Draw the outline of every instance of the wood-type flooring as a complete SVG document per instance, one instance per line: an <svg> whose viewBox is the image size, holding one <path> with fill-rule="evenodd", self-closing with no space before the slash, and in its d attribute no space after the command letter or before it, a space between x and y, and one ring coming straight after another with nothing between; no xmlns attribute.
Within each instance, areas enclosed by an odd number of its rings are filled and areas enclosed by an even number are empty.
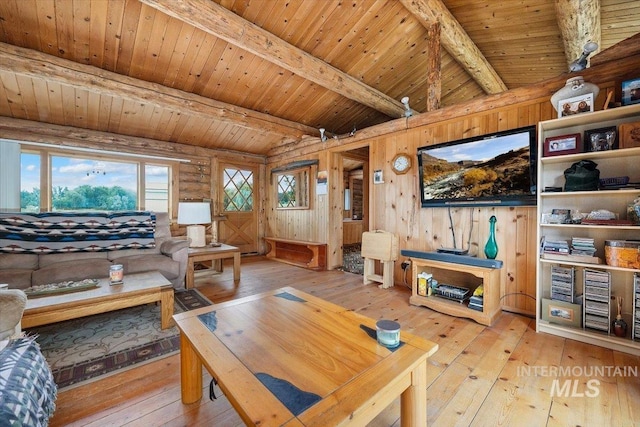
<svg viewBox="0 0 640 427"><path fill-rule="evenodd" d="M469 320L451 317L426 308L408 305L410 290L401 283L390 289L381 289L375 284L363 285L361 275L338 271L315 272L254 256L242 258L241 281L234 287L231 265L226 265L222 274L196 278L196 287L213 302L220 302L286 286L292 286L375 319L385 318L398 321L403 329L438 343L440 348L428 361L428 424L435 426L640 426L640 357L546 334L535 333L535 319L504 312L490 328ZM183 405L180 399L179 355L174 355L60 393L51 426L242 426L241 420L223 395L213 402L208 399L209 374L205 372L203 399L198 403ZM376 427L400 425L399 398L369 424Z"/></svg>

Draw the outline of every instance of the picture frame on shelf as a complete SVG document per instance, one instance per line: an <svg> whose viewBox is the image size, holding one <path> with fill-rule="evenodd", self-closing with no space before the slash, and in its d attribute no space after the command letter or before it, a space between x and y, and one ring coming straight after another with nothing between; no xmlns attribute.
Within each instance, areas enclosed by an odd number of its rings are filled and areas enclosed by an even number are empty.
<svg viewBox="0 0 640 427"><path fill-rule="evenodd" d="M558 114L558 118L594 111L594 104L593 93L586 94L570 98L559 100L557 108Z"/></svg>
<svg viewBox="0 0 640 427"><path fill-rule="evenodd" d="M616 149L618 148L618 134L616 125L602 128L586 130L584 133L584 141L585 151L589 152L606 151Z"/></svg>
<svg viewBox="0 0 640 427"><path fill-rule="evenodd" d="M640 122L635 122L633 123L624 123L619 125L619 148L635 148L640 147Z"/></svg>
<svg viewBox="0 0 640 427"><path fill-rule="evenodd" d="M545 139L543 149L543 157L571 154L575 154L583 152L583 146L581 134L575 132L574 134L562 135L561 136L549 137Z"/></svg>
<svg viewBox="0 0 640 427"><path fill-rule="evenodd" d="M636 104L640 103L640 77L634 79L623 81L621 85L622 91L622 102L621 102L623 106L629 105Z"/></svg>
<svg viewBox="0 0 640 427"><path fill-rule="evenodd" d="M542 301L542 308L541 313L542 319L548 322L577 328L581 328L582 318L582 307L581 305L558 300L543 298Z"/></svg>

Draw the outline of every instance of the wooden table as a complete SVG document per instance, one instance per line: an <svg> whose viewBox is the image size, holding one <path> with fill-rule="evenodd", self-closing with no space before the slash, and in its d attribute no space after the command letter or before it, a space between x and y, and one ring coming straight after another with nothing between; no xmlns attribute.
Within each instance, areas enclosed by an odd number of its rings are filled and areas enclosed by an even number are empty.
<svg viewBox="0 0 640 427"><path fill-rule="evenodd" d="M195 263L205 261L211 261L213 268L213 264L216 260L220 260L228 258L233 258L233 270L234 282L238 282L240 279L240 248L224 244L219 247L206 246L199 248L189 248L188 253L188 262L186 276L186 288L192 288L194 284ZM215 271L222 272L221 264L220 263L220 268Z"/></svg>
<svg viewBox="0 0 640 427"><path fill-rule="evenodd" d="M170 282L160 273L156 271L124 275L123 285L111 285L108 278L100 279L98 287L70 293L65 293L43 297L29 297L22 319L22 328L28 328L106 312L154 302L161 302L161 322L162 330L172 326L172 318L174 307L174 290Z"/></svg>
<svg viewBox="0 0 640 427"><path fill-rule="evenodd" d="M181 381L182 401L186 404L198 401L202 395L202 365L214 377L230 402L247 425L325 426L346 425L363 426L401 395L402 426L426 426L427 358L437 350L437 344L401 331L401 345L394 351L378 344L375 337L375 320L366 317L293 288L287 287L174 315L176 323L181 332Z"/></svg>

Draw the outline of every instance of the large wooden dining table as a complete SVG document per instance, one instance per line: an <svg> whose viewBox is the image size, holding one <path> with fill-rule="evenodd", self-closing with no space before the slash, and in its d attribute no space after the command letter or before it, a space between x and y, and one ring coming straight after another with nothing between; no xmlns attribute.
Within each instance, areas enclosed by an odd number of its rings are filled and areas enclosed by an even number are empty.
<svg viewBox="0 0 640 427"><path fill-rule="evenodd" d="M308 426L365 425L401 395L401 422L403 426L425 426L427 415L427 358L437 350L437 344L401 330L399 346L393 349L378 344L376 337L376 321L347 309L291 287L288 287L173 315L181 334L181 390L183 404L195 403L202 398L203 365L208 370L246 425L275 426Z"/></svg>

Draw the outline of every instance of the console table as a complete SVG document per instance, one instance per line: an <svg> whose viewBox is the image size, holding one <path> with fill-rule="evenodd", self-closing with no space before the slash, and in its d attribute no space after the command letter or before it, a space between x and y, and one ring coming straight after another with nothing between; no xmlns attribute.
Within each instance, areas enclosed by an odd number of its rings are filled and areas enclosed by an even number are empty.
<svg viewBox="0 0 640 427"><path fill-rule="evenodd" d="M412 295L410 299L410 304L428 307L439 312L458 317L470 318L481 324L490 326L501 313L500 298L500 267L488 267L420 258L411 258L412 264ZM449 300L434 295L425 296L418 294L418 274L423 272L430 273L441 284L449 284L468 288L471 294L482 283L484 291L482 312L468 307L466 303Z"/></svg>
<svg viewBox="0 0 640 427"><path fill-rule="evenodd" d="M239 248L231 245L222 244L219 246L209 246L193 248L190 247L188 251L188 259L185 286L188 289L194 286L195 263L205 261L212 261L212 268L214 268L215 261L229 258L233 258L233 270L234 282L239 282L240 278L240 257L241 253ZM215 270L222 273L222 265L220 262L220 267Z"/></svg>

